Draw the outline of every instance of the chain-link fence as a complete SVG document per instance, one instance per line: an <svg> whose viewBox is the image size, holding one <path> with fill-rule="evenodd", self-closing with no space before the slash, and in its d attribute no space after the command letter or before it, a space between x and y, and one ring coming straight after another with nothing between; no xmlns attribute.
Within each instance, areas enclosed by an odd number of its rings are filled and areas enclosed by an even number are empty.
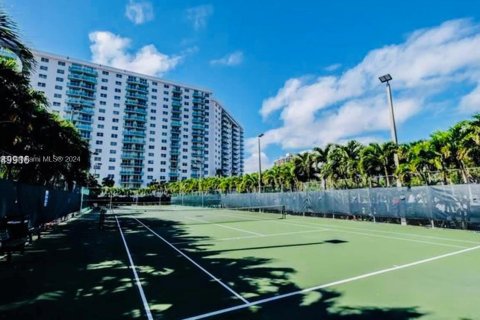
<svg viewBox="0 0 480 320"><path fill-rule="evenodd" d="M12 217L28 217L32 226L36 226L61 218L68 214L79 210L81 198L80 192L70 192L59 190L54 190L41 186L36 186L5 180L0 180L0 218L5 216Z"/></svg>

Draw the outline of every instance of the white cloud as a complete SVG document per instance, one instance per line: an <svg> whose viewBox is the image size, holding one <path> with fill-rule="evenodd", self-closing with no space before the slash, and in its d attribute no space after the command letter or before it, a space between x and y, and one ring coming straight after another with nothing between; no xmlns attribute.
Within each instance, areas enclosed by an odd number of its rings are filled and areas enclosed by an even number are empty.
<svg viewBox="0 0 480 320"><path fill-rule="evenodd" d="M153 20L154 16L153 7L151 3L146 1L139 2L132 0L130 0L126 6L125 10L125 14L128 19L132 22L137 25Z"/></svg>
<svg viewBox="0 0 480 320"><path fill-rule="evenodd" d="M307 148L332 142L339 142L358 137L373 137L380 132L389 132L389 116L384 86L379 83L378 76L389 73L394 77L392 84L397 124L401 124L424 109L432 100L453 99L444 97L449 86L460 84L478 85L475 89L462 99L460 107L465 111L473 112L480 109L480 32L480 25L468 20L452 20L433 28L418 30L411 34L403 43L390 45L370 51L361 62L339 75L322 76L317 78L304 77L288 79L275 95L264 100L260 113L263 117L278 116L283 123L280 127L268 130L262 140L264 145L279 144L284 149Z"/></svg>
<svg viewBox="0 0 480 320"><path fill-rule="evenodd" d="M467 114L471 113L480 112L480 83L475 89L468 94L463 97L462 98L460 102L460 111Z"/></svg>
<svg viewBox="0 0 480 320"><path fill-rule="evenodd" d="M221 58L212 60L211 59L210 64L215 65L235 66L241 64L243 61L244 57L243 52L239 51L235 51L235 52L230 53Z"/></svg>
<svg viewBox="0 0 480 320"><path fill-rule="evenodd" d="M326 71L331 72L338 70L342 65L343 64L337 63L335 64L333 64L328 66L324 68Z"/></svg>
<svg viewBox="0 0 480 320"><path fill-rule="evenodd" d="M134 53L128 51L132 41L128 38L124 38L107 31L96 31L89 34L89 38L91 43L90 47L93 62L118 68L145 74L161 76L166 72L176 67L182 61L182 56L169 56L158 51L154 45L148 45L144 46Z"/></svg>
<svg viewBox="0 0 480 320"><path fill-rule="evenodd" d="M214 10L212 5L199 5L201 6L192 7L187 9L186 12L186 17L192 24L195 30L199 30L206 27L208 18L212 15Z"/></svg>
<svg viewBox="0 0 480 320"><path fill-rule="evenodd" d="M258 172L259 166L258 140L255 136L255 138L250 138L246 140L245 145L246 150L249 155L249 157L245 159L244 164L244 172L249 173ZM264 141L262 137L261 143L262 147L261 157L262 165L262 170L268 169L273 166L273 162L271 161L263 150Z"/></svg>

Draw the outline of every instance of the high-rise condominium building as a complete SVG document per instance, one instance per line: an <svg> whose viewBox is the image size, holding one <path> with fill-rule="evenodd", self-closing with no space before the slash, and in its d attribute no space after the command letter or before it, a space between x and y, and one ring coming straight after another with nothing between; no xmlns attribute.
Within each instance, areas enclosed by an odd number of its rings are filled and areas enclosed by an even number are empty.
<svg viewBox="0 0 480 320"><path fill-rule="evenodd" d="M187 85L180 84L145 75L47 53L34 51L37 62L36 72L31 76L32 87L44 92L50 103L53 111L72 121L80 132L83 138L88 140L92 154L92 173L99 179L109 176L114 178L116 185L129 188L138 188L154 180L161 181L176 181L192 177L198 178L216 175L241 175L243 171L243 129L213 96L211 91Z"/></svg>

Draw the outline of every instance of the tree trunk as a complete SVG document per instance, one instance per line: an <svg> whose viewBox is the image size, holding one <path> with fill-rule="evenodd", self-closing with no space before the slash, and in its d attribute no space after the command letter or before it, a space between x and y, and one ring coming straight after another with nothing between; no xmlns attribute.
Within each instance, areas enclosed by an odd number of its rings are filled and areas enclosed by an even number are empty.
<svg viewBox="0 0 480 320"><path fill-rule="evenodd" d="M384 166L384 171L387 185L388 188L390 186L390 182L388 174L387 166Z"/></svg>

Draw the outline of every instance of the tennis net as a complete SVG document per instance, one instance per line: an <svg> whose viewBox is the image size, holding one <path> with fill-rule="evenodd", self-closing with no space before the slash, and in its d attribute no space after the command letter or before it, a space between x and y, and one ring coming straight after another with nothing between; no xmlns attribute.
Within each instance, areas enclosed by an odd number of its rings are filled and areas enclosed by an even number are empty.
<svg viewBox="0 0 480 320"><path fill-rule="evenodd" d="M177 222L184 224L199 224L244 222L249 221L282 219L286 218L285 207L281 205L230 208L218 207L191 207L172 205L159 205L158 203L144 204L139 205L135 204L115 203L104 205L108 214L131 216L135 217Z"/></svg>

